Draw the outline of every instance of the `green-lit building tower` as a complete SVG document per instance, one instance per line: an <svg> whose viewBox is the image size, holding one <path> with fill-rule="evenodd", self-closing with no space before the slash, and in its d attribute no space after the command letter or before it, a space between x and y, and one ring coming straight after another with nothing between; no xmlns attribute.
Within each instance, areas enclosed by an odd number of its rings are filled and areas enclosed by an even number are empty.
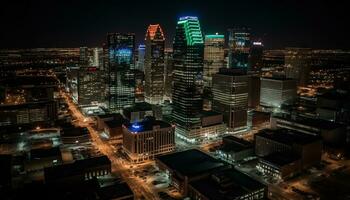
<svg viewBox="0 0 350 200"><path fill-rule="evenodd" d="M175 36L173 44L173 60L174 64L173 79L173 119L176 125L176 135L183 138L183 139L190 140L195 137L195 131L200 125L200 113L202 109L202 98L201 98L203 79L202 81L203 65L204 43L199 21L197 17L189 16L181 17L177 23Z"/></svg>

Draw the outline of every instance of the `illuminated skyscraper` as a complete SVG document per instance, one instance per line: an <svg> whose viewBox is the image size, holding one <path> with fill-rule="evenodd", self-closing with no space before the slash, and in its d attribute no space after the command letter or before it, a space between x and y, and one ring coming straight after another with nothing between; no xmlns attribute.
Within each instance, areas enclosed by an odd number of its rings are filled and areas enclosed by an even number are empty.
<svg viewBox="0 0 350 200"><path fill-rule="evenodd" d="M229 131L237 131L243 129L247 127L247 118L248 96L248 77L246 74L246 70L235 68L237 69L231 69L221 68L219 73L213 75L213 89L212 87L214 97L213 102L213 110L214 110L223 114L223 119L227 126Z"/></svg>
<svg viewBox="0 0 350 200"><path fill-rule="evenodd" d="M145 52L145 45L141 44L140 44L138 48L137 62L136 69L141 71L144 72Z"/></svg>
<svg viewBox="0 0 350 200"><path fill-rule="evenodd" d="M191 131L200 125L200 118L199 114L202 109L202 101L201 96L203 65L204 43L199 21L197 17L189 16L181 17L177 23L175 37L173 45L173 57L174 61L173 82L173 107L174 105L173 114L173 118L176 124L176 134L187 138L191 138Z"/></svg>
<svg viewBox="0 0 350 200"><path fill-rule="evenodd" d="M234 68L248 68L249 66L249 62L248 57L249 59L250 45L250 29L245 27L241 27L237 28L229 29L229 39L228 43L229 47L229 67Z"/></svg>
<svg viewBox="0 0 350 200"><path fill-rule="evenodd" d="M172 101L172 93L173 75L173 50L171 49L165 49L165 53L164 57L165 63L164 82L164 100Z"/></svg>
<svg viewBox="0 0 350 200"><path fill-rule="evenodd" d="M253 43L250 50L250 54L249 61L250 71L259 72L261 70L262 66L263 50L263 46L262 42L253 42Z"/></svg>
<svg viewBox="0 0 350 200"><path fill-rule="evenodd" d="M120 111L125 107L130 106L134 103L135 99L135 81L134 74L132 71L134 67L134 56L135 38L134 34L111 33L107 35L107 54L108 65L107 69L108 77L108 106L111 111Z"/></svg>
<svg viewBox="0 0 350 200"><path fill-rule="evenodd" d="M146 35L145 42L145 101L152 104L159 104L163 102L164 88L164 69L165 65L164 60L164 52L165 38L162 30L159 24L154 25L149 25Z"/></svg>
<svg viewBox="0 0 350 200"><path fill-rule="evenodd" d="M209 87L213 86L212 85L212 75L217 73L224 65L224 41L225 43L224 35L220 35L216 34L217 35L207 35L205 36L204 59L204 65L203 74L204 86Z"/></svg>

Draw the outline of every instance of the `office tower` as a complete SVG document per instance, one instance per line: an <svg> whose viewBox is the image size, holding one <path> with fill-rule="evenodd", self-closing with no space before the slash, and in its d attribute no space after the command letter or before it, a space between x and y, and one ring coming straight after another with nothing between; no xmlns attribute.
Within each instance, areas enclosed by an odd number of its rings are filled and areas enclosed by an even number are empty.
<svg viewBox="0 0 350 200"><path fill-rule="evenodd" d="M173 50L168 48L169 49L165 49L164 60L165 58L165 63L164 80L164 100L172 101L172 93L173 75Z"/></svg>
<svg viewBox="0 0 350 200"><path fill-rule="evenodd" d="M309 80L309 76L311 69L312 52L311 49L303 48L288 48L286 49L285 60L285 69L286 77L289 78L297 80L297 85L300 86L307 86Z"/></svg>
<svg viewBox="0 0 350 200"><path fill-rule="evenodd" d="M145 101L152 104L160 104L163 102L164 88L164 52L165 38L162 30L159 24L149 25L146 35L145 42Z"/></svg>
<svg viewBox="0 0 350 200"><path fill-rule="evenodd" d="M234 132L246 128L247 124L247 118L248 96L248 77L244 69L233 69L221 68L219 72L213 76L213 97L214 95L213 104L213 110L214 110L223 114L223 118L228 128L229 132Z"/></svg>
<svg viewBox="0 0 350 200"><path fill-rule="evenodd" d="M260 72L261 69L263 65L262 61L263 57L263 46L262 42L253 42L251 47L250 52L249 61L250 71L256 72Z"/></svg>
<svg viewBox="0 0 350 200"><path fill-rule="evenodd" d="M260 77L257 75L250 75L248 79L248 99L248 107L251 108L256 108L260 103Z"/></svg>
<svg viewBox="0 0 350 200"><path fill-rule="evenodd" d="M96 48L80 47L80 67L95 67L101 69L103 68L103 58L102 56L103 52L102 48Z"/></svg>
<svg viewBox="0 0 350 200"><path fill-rule="evenodd" d="M296 97L296 84L295 80L291 79L283 78L261 78L260 100L260 105L266 107L271 107L280 108L283 103L291 103Z"/></svg>
<svg viewBox="0 0 350 200"><path fill-rule="evenodd" d="M140 44L138 48L137 62L136 69L141 71L144 72L144 68L145 56L145 45L141 44Z"/></svg>
<svg viewBox="0 0 350 200"><path fill-rule="evenodd" d="M152 159L156 156L164 154L171 152L175 149L175 138L174 127L170 124L163 121L157 120L151 117L150 117L138 123L130 124L123 127L123 148L126 153L128 157L131 161L136 163L141 162Z"/></svg>
<svg viewBox="0 0 350 200"><path fill-rule="evenodd" d="M250 45L251 47L250 40L250 29L246 27L235 27L237 28L230 29L228 30L229 34L229 38L228 42L229 48L229 67L234 68L249 68L249 60Z"/></svg>
<svg viewBox="0 0 350 200"><path fill-rule="evenodd" d="M85 68L80 68L78 74L77 80L78 102L79 105L88 105L92 104L97 105L98 103L102 103L104 95L104 93L103 72L97 68L95 67L89 67Z"/></svg>
<svg viewBox="0 0 350 200"><path fill-rule="evenodd" d="M134 57L135 35L131 33L124 34L122 33L111 33L107 35L107 56L108 90L108 108L112 111L121 111L125 107L133 105L135 98L135 79L134 74L132 71L134 67Z"/></svg>
<svg viewBox="0 0 350 200"><path fill-rule="evenodd" d="M191 16L184 17L181 17L177 23L175 37L173 45L173 57L174 61L173 82L173 107L174 105L173 114L173 119L176 124L176 134L181 135L185 137L189 136L191 130L198 126L200 123L200 118L199 114L202 109L201 89L202 85L203 62L204 44L201 30L198 18Z"/></svg>
<svg viewBox="0 0 350 200"><path fill-rule="evenodd" d="M224 35L214 34L216 35L207 35L205 36L204 47L204 63L203 76L204 86L207 87L211 88L212 84L212 75L217 73L218 72L220 68L224 67L224 44L225 42Z"/></svg>

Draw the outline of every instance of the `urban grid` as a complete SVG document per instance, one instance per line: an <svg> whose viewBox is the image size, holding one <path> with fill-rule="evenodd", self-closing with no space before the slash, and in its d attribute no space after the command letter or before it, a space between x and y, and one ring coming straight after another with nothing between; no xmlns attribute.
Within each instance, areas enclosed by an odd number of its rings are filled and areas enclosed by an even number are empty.
<svg viewBox="0 0 350 200"><path fill-rule="evenodd" d="M0 43L0 199L6 199L151 200L256 200L260 199L283 200L350 200L350 50L349 41L339 42L348 39L350 33L339 27L348 25L332 22L334 16L339 18L348 12L345 5L330 6L321 2L305 3L301 1L246 3L220 0L216 2L191 0L187 1L166 1L157 0L149 2L97 1L76 1L82 4L51 1L52 5L41 1L6 2L2 17L5 38ZM265 24L251 23L268 17L284 21L265 20ZM84 28L78 23L89 23L89 28ZM305 37L295 34L295 30L304 33ZM323 22L317 22L318 16L322 15ZM293 20L299 20L300 26L296 26ZM308 37L306 31L311 31L313 35ZM99 19L107 22L98 25ZM83 39L74 36L79 33ZM330 41L321 44L316 41Z"/></svg>

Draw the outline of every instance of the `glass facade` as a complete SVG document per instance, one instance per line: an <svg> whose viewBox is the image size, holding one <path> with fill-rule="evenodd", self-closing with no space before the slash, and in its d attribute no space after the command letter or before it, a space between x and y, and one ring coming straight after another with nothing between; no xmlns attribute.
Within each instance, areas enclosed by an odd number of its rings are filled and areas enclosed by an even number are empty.
<svg viewBox="0 0 350 200"><path fill-rule="evenodd" d="M129 34L113 33L107 35L107 54L108 65L107 69L108 77L108 106L111 111L119 111L128 106L132 106L135 100L135 79L133 70L134 66L134 58L135 38L135 34Z"/></svg>
<svg viewBox="0 0 350 200"><path fill-rule="evenodd" d="M150 25L147 30L145 41L146 48L145 49L145 101L151 104L160 104L163 102L164 90L164 73L165 67L164 58L164 54L165 38L162 30L159 24L154 25Z"/></svg>
<svg viewBox="0 0 350 200"><path fill-rule="evenodd" d="M249 61L250 45L251 47L250 40L250 29L245 27L241 27L237 28L229 29L229 39L228 43L229 47L229 67L234 68L248 68L249 66Z"/></svg>
<svg viewBox="0 0 350 200"><path fill-rule="evenodd" d="M200 118L199 114L202 109L202 100L201 96L202 90L203 57L204 51L204 44L199 22L197 17L186 16L188 17L181 17L177 24L175 37L173 45L173 60L174 64L173 79L173 96L172 94L174 110L173 111L173 118L177 126L176 129L176 134L187 136L191 129L198 128L200 125Z"/></svg>

